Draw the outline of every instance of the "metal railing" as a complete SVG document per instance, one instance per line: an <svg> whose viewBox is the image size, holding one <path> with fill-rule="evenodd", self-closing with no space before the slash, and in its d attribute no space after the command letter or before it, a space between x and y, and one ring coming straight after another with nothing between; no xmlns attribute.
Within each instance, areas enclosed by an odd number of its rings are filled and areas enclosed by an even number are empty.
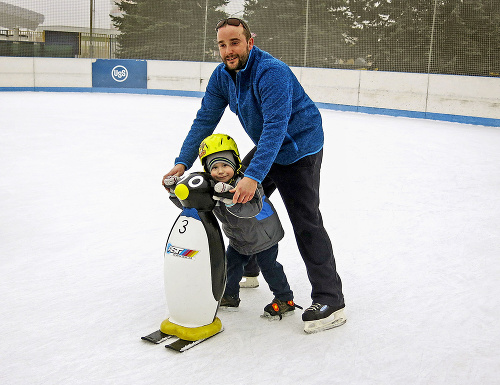
<svg viewBox="0 0 500 385"><path fill-rule="evenodd" d="M75 50L72 45L61 43L47 43L45 37L45 31L26 31L15 29L14 30L2 29L0 32L0 56L24 56L59 57L96 58L112 59L116 57L116 35L106 34L79 32L75 32L78 37L78 48Z"/></svg>

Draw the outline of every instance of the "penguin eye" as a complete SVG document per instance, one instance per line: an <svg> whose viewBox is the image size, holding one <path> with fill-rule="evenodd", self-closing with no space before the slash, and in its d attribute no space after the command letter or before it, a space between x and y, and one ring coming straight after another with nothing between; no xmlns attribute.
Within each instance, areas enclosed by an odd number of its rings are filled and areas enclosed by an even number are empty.
<svg viewBox="0 0 500 385"><path fill-rule="evenodd" d="M202 176L198 175L196 176L195 176L188 181L188 186L194 189L199 187L199 186L203 184L204 180L204 179Z"/></svg>

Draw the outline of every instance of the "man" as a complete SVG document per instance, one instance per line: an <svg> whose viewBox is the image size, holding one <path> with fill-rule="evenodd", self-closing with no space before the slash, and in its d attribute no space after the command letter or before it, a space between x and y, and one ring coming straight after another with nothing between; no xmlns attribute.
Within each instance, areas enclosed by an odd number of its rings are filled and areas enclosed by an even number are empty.
<svg viewBox="0 0 500 385"><path fill-rule="evenodd" d="M198 153L198 148L203 139L212 133L220 120L227 105L237 114L244 129L256 146L242 163L248 164L243 177L232 192L234 203L245 203L252 199L258 183L262 183L266 194L270 195L275 187L279 190L291 221L299 250L304 261L312 288L312 305L304 311L302 318L305 323L304 331L311 333L342 325L346 320L343 312L344 302L341 280L337 273L331 243L323 224L319 206L319 184L324 141L321 115L288 66L255 46L248 25L241 19L230 18L219 21L216 28L219 52L223 62L214 71L210 78L202 104L181 149L179 157L175 159L175 166L166 176L181 175L193 165Z"/></svg>

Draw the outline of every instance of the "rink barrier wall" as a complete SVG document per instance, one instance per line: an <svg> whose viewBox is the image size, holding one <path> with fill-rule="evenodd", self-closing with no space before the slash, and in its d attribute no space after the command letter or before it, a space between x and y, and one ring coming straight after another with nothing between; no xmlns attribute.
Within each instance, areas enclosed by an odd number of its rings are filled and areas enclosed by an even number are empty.
<svg viewBox="0 0 500 385"><path fill-rule="evenodd" d="M487 77L402 73L375 71L291 67L293 71L311 98L321 108L337 110L448 121L500 127L500 78ZM0 91L89 92L126 93L202 97L211 74L218 63L171 61L144 61L147 74L142 76L147 76L144 88L132 88L121 82L111 86L94 86L96 74L92 70L101 59L40 58L0 57ZM110 64L120 63L126 66L139 61L114 59Z"/></svg>

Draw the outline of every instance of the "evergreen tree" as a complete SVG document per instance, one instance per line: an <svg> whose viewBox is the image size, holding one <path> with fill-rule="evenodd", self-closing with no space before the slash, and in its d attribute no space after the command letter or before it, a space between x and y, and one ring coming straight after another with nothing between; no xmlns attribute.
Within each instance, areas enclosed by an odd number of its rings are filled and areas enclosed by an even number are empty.
<svg viewBox="0 0 500 385"><path fill-rule="evenodd" d="M303 61L303 57L305 25L305 8L302 1L286 0L248 0L245 4L245 10L244 17L248 22L252 32L255 34L255 44L260 48L270 53L274 56L290 65L302 65Z"/></svg>
<svg viewBox="0 0 500 385"><path fill-rule="evenodd" d="M379 69L388 71L409 72L423 72L480 75L489 75L493 68L498 68L500 34L500 3L494 0L418 0L344 0L338 10L350 24L349 35L359 49L372 55ZM432 55L429 59L432 48Z"/></svg>
<svg viewBox="0 0 500 385"><path fill-rule="evenodd" d="M442 7L438 15L436 47L433 63L432 72L439 73L448 73L466 75L489 75L495 72L493 68L499 69L498 65L500 58L500 3L489 0L468 0L458 1L447 1Z"/></svg>
<svg viewBox="0 0 500 385"><path fill-rule="evenodd" d="M494 75L500 73L500 0L245 0L244 19L248 21L255 38L255 44L290 65L299 66L335 68L360 68L354 65L354 60L374 62L372 66L385 71L462 74L479 75ZM206 61L219 60L214 37L214 27L217 21L226 17L223 6L230 0L123 0L117 4L124 13L124 17L112 17L114 24L121 32L118 38L119 48L118 57L125 58ZM345 66L349 58L352 66Z"/></svg>
<svg viewBox="0 0 500 385"><path fill-rule="evenodd" d="M337 19L331 10L335 0L310 0L308 5L306 0L299 1L293 0L247 0L245 6L245 17L248 21L252 30L256 35L255 42L258 47L267 51L277 58L292 66L331 67L345 43L343 38L341 20Z"/></svg>
<svg viewBox="0 0 500 385"><path fill-rule="evenodd" d="M227 4L228 0L123 0L116 3L124 14L120 17L112 17L113 23L121 33L118 37L119 50L117 55L121 58L174 60L199 61L213 60L213 43L206 44L207 40L212 42L213 28L217 21L225 17L224 12L219 8L223 5ZM209 11L206 16L206 7Z"/></svg>

